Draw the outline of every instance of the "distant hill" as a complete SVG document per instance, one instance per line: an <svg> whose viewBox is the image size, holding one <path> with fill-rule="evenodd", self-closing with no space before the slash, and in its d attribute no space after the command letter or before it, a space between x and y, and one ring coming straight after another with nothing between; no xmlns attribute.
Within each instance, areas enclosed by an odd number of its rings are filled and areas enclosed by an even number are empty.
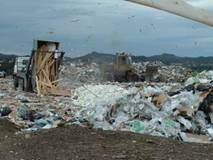
<svg viewBox="0 0 213 160"><path fill-rule="evenodd" d="M0 71L5 71L7 75L8 73L8 75L11 74L12 74L15 60L15 58L18 56L14 55L8 55L0 53Z"/></svg>
<svg viewBox="0 0 213 160"><path fill-rule="evenodd" d="M199 64L203 63L208 64L213 64L213 57L179 57L172 54L161 54L163 55L159 55L148 57L148 59L152 61L157 61L155 60L161 61L166 64L176 63L189 64Z"/></svg>
<svg viewBox="0 0 213 160"><path fill-rule="evenodd" d="M115 55L102 53L95 52L91 52L93 53L90 53L86 55L80 57L72 58L67 57L64 59L68 62L79 63L77 62L90 63L99 63L97 64L105 63L109 63L113 62L113 61L115 57Z"/></svg>
<svg viewBox="0 0 213 160"><path fill-rule="evenodd" d="M181 64L186 67L188 67L194 70L198 71L209 70L213 70L213 57L180 57L170 54L163 54L161 55L160 55L148 57L148 61L159 61L163 62L163 63L168 65L177 63Z"/></svg>
<svg viewBox="0 0 213 160"><path fill-rule="evenodd" d="M200 71L207 70L213 70L213 57L179 57L175 55L171 54L164 53L164 54L152 56L146 57L148 56L132 56L132 58L133 62L137 62L156 61L160 61L167 65L176 64L182 64L182 65L193 69L194 70ZM87 54L87 55L75 58L67 58L66 60L69 62L74 62L72 63L80 62L89 63L94 62L100 64L107 64L113 62L115 55L103 53L93 52L89 54Z"/></svg>
<svg viewBox="0 0 213 160"><path fill-rule="evenodd" d="M194 70L198 71L209 70L213 70L213 57L179 57L172 54L170 54L164 53L164 54L152 56L146 57L148 56L132 56L132 58L133 62L137 62L154 61L160 61L167 65L174 64L181 64L186 67L192 68ZM80 62L87 63L92 63L94 62L98 64L108 64L113 62L115 58L115 55L111 54L93 52L86 55L79 57L74 58L66 57L64 59L64 63L76 63ZM12 74L13 70L14 63L17 56L15 55L9 55L0 53L0 71L2 71L2 70L7 72L7 74Z"/></svg>
<svg viewBox="0 0 213 160"><path fill-rule="evenodd" d="M1 53L0 54L0 60L6 59L7 60L15 59L17 56L15 55L9 55Z"/></svg>

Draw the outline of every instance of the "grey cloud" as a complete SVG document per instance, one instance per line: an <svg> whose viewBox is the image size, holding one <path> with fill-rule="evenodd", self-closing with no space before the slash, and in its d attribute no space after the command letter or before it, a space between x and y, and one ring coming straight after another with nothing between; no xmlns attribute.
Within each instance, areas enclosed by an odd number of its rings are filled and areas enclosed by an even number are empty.
<svg viewBox="0 0 213 160"><path fill-rule="evenodd" d="M166 52L172 53L183 56L211 55L213 48L211 36L213 33L213 29L207 26L187 20L183 18L159 11L120 0L45 0L22 0L18 1L10 0L0 0L0 14L0 51L9 52L16 52L21 54L28 53L32 47L32 40L37 38L40 39L48 39L61 41L63 49L71 56L76 56L93 51L98 51L106 53L114 53L118 51L125 51L137 54L151 55Z"/></svg>

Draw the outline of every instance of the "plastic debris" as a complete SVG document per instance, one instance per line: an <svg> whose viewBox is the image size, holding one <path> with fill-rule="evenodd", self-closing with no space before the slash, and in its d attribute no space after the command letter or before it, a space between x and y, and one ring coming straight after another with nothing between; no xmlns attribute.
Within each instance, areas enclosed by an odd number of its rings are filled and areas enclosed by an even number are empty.
<svg viewBox="0 0 213 160"><path fill-rule="evenodd" d="M184 127L188 130L190 130L192 127L192 125L190 121L180 116L178 116L177 119L183 126L184 124Z"/></svg>
<svg viewBox="0 0 213 160"><path fill-rule="evenodd" d="M25 97L27 96L20 95L18 95L14 98L18 100L19 100L24 103L31 101L28 99L30 98Z"/></svg>
<svg viewBox="0 0 213 160"><path fill-rule="evenodd" d="M208 143L206 144L212 143L211 140L210 142L208 136L202 135L191 134L182 132L180 134L181 139L185 142L194 143Z"/></svg>
<svg viewBox="0 0 213 160"><path fill-rule="evenodd" d="M3 99L6 95L7 94L1 93L0 94L0 99Z"/></svg>
<svg viewBox="0 0 213 160"><path fill-rule="evenodd" d="M19 116L24 120L33 120L33 116L32 112L27 105L23 105L19 107L17 111Z"/></svg>
<svg viewBox="0 0 213 160"><path fill-rule="evenodd" d="M213 79L213 71L204 71L198 74L194 77L190 77L185 83L186 87L187 86L191 84L201 83L205 84L206 83L210 83Z"/></svg>
<svg viewBox="0 0 213 160"><path fill-rule="evenodd" d="M8 107L3 107L1 108L0 109L0 117L3 117L8 115L13 111Z"/></svg>
<svg viewBox="0 0 213 160"><path fill-rule="evenodd" d="M159 69L160 73L158 77L162 76L169 81L174 83L165 83L167 80L161 83L152 83L148 82L140 83L129 83L101 82L96 76L100 73L96 64L86 65L72 65L68 67L62 68L64 74L71 73L61 83L73 89L71 98L46 96L40 97L32 93L26 93L19 91L14 91L8 88L9 80L0 80L0 91L3 95L0 94L1 100L0 115L5 116L14 123L22 127L25 132L36 132L42 129L47 129L54 128L62 124L68 125L77 124L83 126L89 126L95 128L100 128L104 130L112 130L131 131L137 133L147 134L157 136L170 137L176 139L181 139L188 142L203 142L198 135L207 137L213 139L213 128L212 124L213 118L213 95L212 93L213 85L211 84L213 72L204 72L196 75L188 79L186 83L176 83L182 81L188 78L181 75L181 71L187 71L180 67L176 73L174 68L162 65ZM163 74L169 73L169 76L175 75L169 78ZM72 78L76 81L72 85ZM70 76L77 76L77 77L68 78ZM196 135L192 137L189 133ZM173 69L168 72L168 68ZM176 82L175 78L180 78ZM142 66L138 65L139 69ZM208 141L208 138L203 141Z"/></svg>
<svg viewBox="0 0 213 160"><path fill-rule="evenodd" d="M133 121L132 124L131 131L138 133L144 133L145 129L145 125L144 122L137 120Z"/></svg>

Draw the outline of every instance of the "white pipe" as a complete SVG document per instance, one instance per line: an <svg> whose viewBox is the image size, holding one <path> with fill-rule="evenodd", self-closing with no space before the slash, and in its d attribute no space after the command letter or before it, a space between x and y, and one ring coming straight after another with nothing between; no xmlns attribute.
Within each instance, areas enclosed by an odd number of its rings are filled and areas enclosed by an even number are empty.
<svg viewBox="0 0 213 160"><path fill-rule="evenodd" d="M203 9L195 7L187 3L182 0L125 0L127 1L136 3L154 8L166 11L189 19L205 24L210 25L208 26L213 26L213 12Z"/></svg>

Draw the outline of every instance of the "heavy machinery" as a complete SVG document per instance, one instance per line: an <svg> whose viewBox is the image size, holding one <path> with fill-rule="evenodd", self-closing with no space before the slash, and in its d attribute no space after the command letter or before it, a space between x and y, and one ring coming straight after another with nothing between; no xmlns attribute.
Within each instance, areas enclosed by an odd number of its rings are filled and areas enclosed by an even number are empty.
<svg viewBox="0 0 213 160"><path fill-rule="evenodd" d="M59 51L59 42L50 41L38 40L34 40L34 46L31 55L32 56L18 57L17 56L14 67L14 72L13 76L14 80L14 85L15 89L20 86L22 90L27 91L35 91L40 92L44 90L45 89L51 89L56 86L58 77L59 69L59 67L62 61L64 54L64 52Z"/></svg>
<svg viewBox="0 0 213 160"><path fill-rule="evenodd" d="M146 6L166 11L171 13L177 15L196 21L211 26L213 26L213 12L203 9L195 7L183 0L125 0L132 2L140 4ZM151 81L153 76L157 71L157 67L148 67L146 73L139 73L133 66L131 62L131 59L127 54L123 53L122 54L118 54L117 53L115 63L111 67L111 69L109 65L105 71L105 76L107 75L108 79L109 81L109 79L120 82L129 81L141 81L146 80Z"/></svg>
<svg viewBox="0 0 213 160"><path fill-rule="evenodd" d="M27 66L29 62L30 57L28 56L23 56L21 57L17 57L15 60L14 70L13 73L14 87L16 90L19 86L22 90L29 90L29 87L27 81L27 74L26 76L27 70Z"/></svg>
<svg viewBox="0 0 213 160"><path fill-rule="evenodd" d="M112 65L108 65L104 67L104 78L105 80L121 82L131 82L140 81L144 79L136 69L133 65L132 62L131 56L123 52L124 53L117 53L115 57L114 63Z"/></svg>
<svg viewBox="0 0 213 160"><path fill-rule="evenodd" d="M193 6L188 1L184 0L124 0L146 6L154 8L161 10L180 16L199 22L210 26L213 26L213 12L208 10ZM135 70L130 67L130 74L131 72L134 76L136 72L136 76L137 75L143 79L142 77L145 77L145 80L149 80L148 81L152 80L153 75L158 71L157 67L152 68L154 67L149 68L148 66L146 73L143 73L144 76L138 74ZM126 73L128 73L128 67L123 70ZM118 66L117 65L118 70L120 70ZM117 63L118 65L120 64L118 63Z"/></svg>
<svg viewBox="0 0 213 160"><path fill-rule="evenodd" d="M0 78L5 78L6 77L6 73L4 71L0 71Z"/></svg>

